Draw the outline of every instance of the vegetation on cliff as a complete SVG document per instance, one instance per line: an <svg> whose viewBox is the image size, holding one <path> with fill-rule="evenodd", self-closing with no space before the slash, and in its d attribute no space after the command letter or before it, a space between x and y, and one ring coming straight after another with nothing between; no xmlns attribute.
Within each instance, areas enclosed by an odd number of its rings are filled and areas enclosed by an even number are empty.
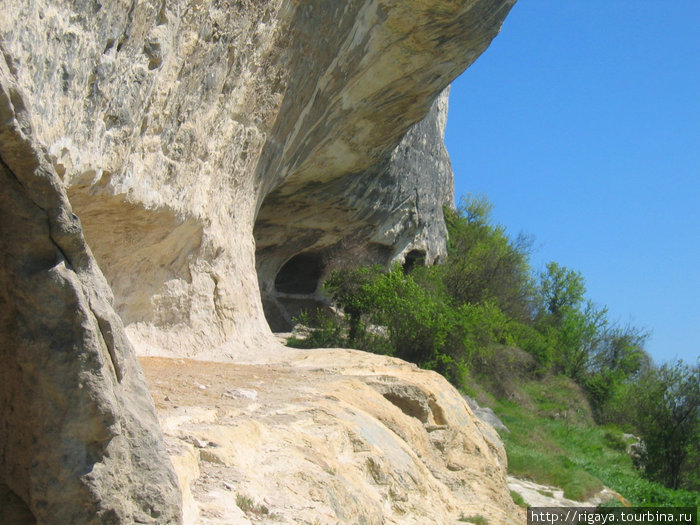
<svg viewBox="0 0 700 525"><path fill-rule="evenodd" d="M678 362L655 366L643 348L648 333L634 326L621 326L608 319L607 310L586 298L585 280L580 273L553 262L537 275L528 264L532 241L523 235L511 239L503 227L491 224L491 206L485 198L468 198L456 210L444 209L449 234L448 255L440 264L427 267L357 265L359 258L338 256L326 266L332 269L324 282L324 290L336 308L306 315L300 324L309 327L303 337L292 337L289 345L311 347L352 347L395 356L442 373L457 387L493 407L513 431L504 436L512 473L563 487L570 498L585 499L605 484L619 491L634 504L698 504L700 485L700 373L698 366ZM623 431L640 436L643 444L631 459Z"/></svg>

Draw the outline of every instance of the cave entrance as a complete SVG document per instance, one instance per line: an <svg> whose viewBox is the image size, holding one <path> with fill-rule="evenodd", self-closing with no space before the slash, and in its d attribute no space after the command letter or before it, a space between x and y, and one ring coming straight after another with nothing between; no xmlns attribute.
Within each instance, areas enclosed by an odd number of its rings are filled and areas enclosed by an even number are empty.
<svg viewBox="0 0 700 525"><path fill-rule="evenodd" d="M403 270L405 274L409 273L414 267L419 266L425 266L426 253L422 250L415 249L407 253L404 259Z"/></svg>
<svg viewBox="0 0 700 525"><path fill-rule="evenodd" d="M308 252L296 255L284 264L277 274L274 285L276 292L285 294L304 295L311 295L315 293L323 273L325 267L322 255L316 252Z"/></svg>
<svg viewBox="0 0 700 525"><path fill-rule="evenodd" d="M298 318L305 312L313 318L317 310L324 307L325 303L318 297L317 292L326 267L324 257L321 252L305 252L296 255L290 259L280 268L275 277L273 289L262 295L264 313L272 332L287 332L292 330Z"/></svg>

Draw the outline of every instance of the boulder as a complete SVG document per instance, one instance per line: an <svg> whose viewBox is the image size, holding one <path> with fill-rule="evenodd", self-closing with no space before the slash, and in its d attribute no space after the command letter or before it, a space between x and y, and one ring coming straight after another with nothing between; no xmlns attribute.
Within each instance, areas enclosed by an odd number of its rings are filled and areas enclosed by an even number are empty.
<svg viewBox="0 0 700 525"><path fill-rule="evenodd" d="M43 149L34 137L32 118L5 54L0 59L0 363L0 521L4 523L78 524L131 523L177 523L180 518L180 493L155 414L153 403L122 323L112 307L110 289L83 238L79 219L73 214L61 181Z"/></svg>
<svg viewBox="0 0 700 525"><path fill-rule="evenodd" d="M504 525L524 523L525 516L511 500L506 477L505 451L496 433L488 434L460 394L441 376L397 359L350 350L289 351L265 363L222 363L149 357L140 359L153 390L159 416L181 478L189 481L185 507L192 510L185 524L276 523L379 523L399 525L455 525L461 516L481 515L490 523Z"/></svg>

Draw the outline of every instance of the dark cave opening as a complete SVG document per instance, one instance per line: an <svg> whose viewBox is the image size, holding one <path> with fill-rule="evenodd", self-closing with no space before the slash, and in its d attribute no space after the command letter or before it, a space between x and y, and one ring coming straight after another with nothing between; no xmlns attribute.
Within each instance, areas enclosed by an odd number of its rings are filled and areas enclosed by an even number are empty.
<svg viewBox="0 0 700 525"><path fill-rule="evenodd" d="M403 269L404 273L409 273L414 267L419 266L425 266L426 255L425 251L421 250L414 249L407 253L405 257L403 265Z"/></svg>
<svg viewBox="0 0 700 525"><path fill-rule="evenodd" d="M34 515L27 504L14 492L5 483L0 483L0 521L5 524L26 525L35 525L37 521Z"/></svg>
<svg viewBox="0 0 700 525"><path fill-rule="evenodd" d="M296 255L284 264L277 274L275 281L275 290L279 293L307 295L314 294L321 278L325 267L322 255L316 252L307 252Z"/></svg>

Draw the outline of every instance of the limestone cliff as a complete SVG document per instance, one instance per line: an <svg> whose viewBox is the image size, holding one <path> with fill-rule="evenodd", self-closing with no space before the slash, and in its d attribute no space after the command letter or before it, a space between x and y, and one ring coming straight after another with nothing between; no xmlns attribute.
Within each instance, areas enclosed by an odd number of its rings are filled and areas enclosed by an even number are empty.
<svg viewBox="0 0 700 525"><path fill-rule="evenodd" d="M407 142L394 151L408 129L424 117L440 92L489 45L514 0L422 1L398 0L302 3L280 0L236 1L231 0L87 2L11 0L4 2L0 36L20 87L24 90L37 139L49 152L93 252L115 295L115 305L139 351L198 356L204 347L219 355L262 342L269 334L262 308L255 265L256 242L263 287L270 285L281 266L297 253L325 248L352 234L385 248L390 257L410 248L414 237L429 259L440 255L439 210L429 209L442 199L412 194L410 177L393 167L406 152Z"/></svg>
<svg viewBox="0 0 700 525"><path fill-rule="evenodd" d="M261 290L282 324L290 317L284 294L313 298L326 255L359 244L380 260L409 257L435 260L445 251L440 206L451 198L449 162L439 139L446 112L444 88L488 46L515 0L368 0L305 2L290 0L146 0L92 1L5 0L0 18L1 73L2 259L0 289L2 372L0 427L0 495L42 523L91 522L177 522L179 513L174 479L130 340L139 353L223 360L278 352L264 314ZM502 495L504 482L489 486Z"/></svg>
<svg viewBox="0 0 700 525"><path fill-rule="evenodd" d="M292 196L280 197L278 190L267 197L255 223L256 263L266 318L272 330L285 332L291 329L293 318L305 309L313 310L323 298L318 285L336 263L388 263L395 260L434 262L445 254L446 233L442 205L453 206L453 177L449 157L444 145L449 89L445 89L437 98L424 118L410 128L396 148L373 166L362 173L351 173L329 183L316 184ZM289 221L290 217L301 217L303 220Z"/></svg>

